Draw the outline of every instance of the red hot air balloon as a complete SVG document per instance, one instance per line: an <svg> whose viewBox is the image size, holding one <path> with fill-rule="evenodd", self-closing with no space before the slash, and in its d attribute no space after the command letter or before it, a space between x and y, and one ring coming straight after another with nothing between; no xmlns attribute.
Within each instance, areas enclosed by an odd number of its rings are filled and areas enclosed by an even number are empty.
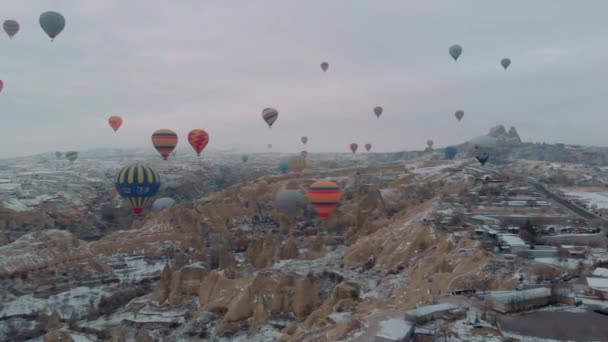
<svg viewBox="0 0 608 342"><path fill-rule="evenodd" d="M325 180L321 180L313 183L309 188L307 196L313 207L318 213L322 220L327 220L329 216L336 208L341 198L341 191L338 185L333 182Z"/></svg>
<svg viewBox="0 0 608 342"><path fill-rule="evenodd" d="M351 149L352 153L356 153L357 149L358 149L358 145L355 143L351 143L350 146L350 151Z"/></svg>
<svg viewBox="0 0 608 342"><path fill-rule="evenodd" d="M372 146L372 144L368 143L366 145L365 143L365 148L367 151L368 152L371 150Z"/></svg>
<svg viewBox="0 0 608 342"><path fill-rule="evenodd" d="M301 150L301 155L303 158L307 158L308 154L309 153L305 150L303 150L302 152Z"/></svg>
<svg viewBox="0 0 608 342"><path fill-rule="evenodd" d="M200 129L193 129L188 135L188 140L190 144L193 148L197 154L198 157L200 154L207 145L209 141L209 137L208 133L204 130Z"/></svg>
<svg viewBox="0 0 608 342"><path fill-rule="evenodd" d="M464 116L464 111L462 110L457 110L454 115L455 115L455 116L458 120L458 121L462 120L462 119Z"/></svg>
<svg viewBox="0 0 608 342"><path fill-rule="evenodd" d="M112 127L115 132L120 128L123 122L122 118L119 116L111 116L108 120L109 125Z"/></svg>

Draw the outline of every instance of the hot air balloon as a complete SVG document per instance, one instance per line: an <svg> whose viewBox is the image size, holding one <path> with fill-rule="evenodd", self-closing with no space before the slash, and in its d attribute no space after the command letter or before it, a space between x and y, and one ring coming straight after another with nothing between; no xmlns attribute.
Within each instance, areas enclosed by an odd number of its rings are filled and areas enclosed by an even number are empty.
<svg viewBox="0 0 608 342"><path fill-rule="evenodd" d="M241 158L242 162L245 163L248 161L249 157L246 155L242 155Z"/></svg>
<svg viewBox="0 0 608 342"><path fill-rule="evenodd" d="M0 81L0 92L2 92L4 85L4 83L1 79Z"/></svg>
<svg viewBox="0 0 608 342"><path fill-rule="evenodd" d="M209 141L209 137L208 133L204 130L200 129L193 129L188 135L188 140L190 144L193 148L197 154L198 157L200 154L207 145Z"/></svg>
<svg viewBox="0 0 608 342"><path fill-rule="evenodd" d="M115 133L121 126L123 122L122 118L119 116L112 116L108 119L109 125L114 129Z"/></svg>
<svg viewBox="0 0 608 342"><path fill-rule="evenodd" d="M322 70L324 71L322 72L326 72L327 71L329 67L329 63L325 62L322 62L320 65Z"/></svg>
<svg viewBox="0 0 608 342"><path fill-rule="evenodd" d="M160 176L155 170L148 166L137 163L122 168L117 174L115 180L115 188L120 196L129 200L131 206L134 214L140 215L152 196L156 195L160 187Z"/></svg>
<svg viewBox="0 0 608 342"><path fill-rule="evenodd" d="M502 67L506 70L509 66L511 64L511 60L508 58L503 58L501 61L501 63Z"/></svg>
<svg viewBox="0 0 608 342"><path fill-rule="evenodd" d="M325 180L321 180L313 183L308 190L308 198L314 208L323 220L327 219L337 206L341 198L341 191L338 185L333 182Z"/></svg>
<svg viewBox="0 0 608 342"><path fill-rule="evenodd" d="M268 125L271 128L274 123L278 118L279 113L276 109L272 108L265 108L262 112L262 116L264 120Z"/></svg>
<svg viewBox="0 0 608 342"><path fill-rule="evenodd" d="M53 11L49 11L41 14L39 18L39 22L41 27L44 31L51 39L53 41L55 37L61 33L65 27L66 22L64 17L59 13Z"/></svg>
<svg viewBox="0 0 608 342"><path fill-rule="evenodd" d="M306 198L304 194L301 190L293 190L285 189L278 192L275 201L275 206L278 211L287 215L291 216L295 216L299 210L303 209L306 205Z"/></svg>
<svg viewBox="0 0 608 342"><path fill-rule="evenodd" d="M464 111L462 110L458 110L454 113L455 117L459 120L458 121L462 120L462 119L464 116Z"/></svg>
<svg viewBox="0 0 608 342"><path fill-rule="evenodd" d="M452 159L456 156L457 152L458 152L456 147L452 146L450 146L445 148L444 153L447 159Z"/></svg>
<svg viewBox="0 0 608 342"><path fill-rule="evenodd" d="M159 212L165 209L170 208L175 204L175 200L174 199L165 197L166 198L159 198L154 201L151 208L152 212Z"/></svg>
<svg viewBox="0 0 608 342"><path fill-rule="evenodd" d="M287 161L283 160L284 161L280 161L279 166L279 168L283 174L287 173L289 170L289 165Z"/></svg>
<svg viewBox="0 0 608 342"><path fill-rule="evenodd" d="M155 148L162 156L165 161L175 148L178 142L178 138L177 134L173 131L168 129L160 129L153 133L152 138L152 143Z"/></svg>
<svg viewBox="0 0 608 342"><path fill-rule="evenodd" d="M302 136L301 138L301 142L304 144L306 144L308 140L308 137L306 136Z"/></svg>
<svg viewBox="0 0 608 342"><path fill-rule="evenodd" d="M373 111L374 111L374 114L379 118L383 112L383 107L379 106L376 106Z"/></svg>
<svg viewBox="0 0 608 342"><path fill-rule="evenodd" d="M61 152L55 152L56 159L57 158L61 158L62 154Z"/></svg>
<svg viewBox="0 0 608 342"><path fill-rule="evenodd" d="M449 49L449 53L451 56L455 61L458 59L462 52L462 48L460 45L456 44L454 45L452 45Z"/></svg>
<svg viewBox="0 0 608 342"><path fill-rule="evenodd" d="M491 155L495 150L497 146L497 142L496 138L488 135L480 136L471 139L468 143L468 148L475 158L479 161L482 166L486 163Z"/></svg>
<svg viewBox="0 0 608 342"><path fill-rule="evenodd" d="M270 149L272 148L272 144L267 144L267 148Z"/></svg>
<svg viewBox="0 0 608 342"><path fill-rule="evenodd" d="M295 176L299 176L303 173L302 172L306 167L306 160L304 157L300 156L295 156L291 158L290 158L288 162L289 169L297 175Z"/></svg>
<svg viewBox="0 0 608 342"><path fill-rule="evenodd" d="M78 160L78 152L76 151L69 151L65 153L65 155L66 159L70 161L72 164L77 158Z"/></svg>
<svg viewBox="0 0 608 342"><path fill-rule="evenodd" d="M355 154L358 148L358 144L354 143L351 143L350 145L350 149L354 155L354 152Z"/></svg>
<svg viewBox="0 0 608 342"><path fill-rule="evenodd" d="M366 146L364 146L367 152L369 152L371 150L372 146L372 144L368 143L366 144L364 145Z"/></svg>
<svg viewBox="0 0 608 342"><path fill-rule="evenodd" d="M303 158L307 158L308 154L309 153L305 150L303 150L302 152L301 150L301 155Z"/></svg>
<svg viewBox="0 0 608 342"><path fill-rule="evenodd" d="M6 20L3 24L3 28L4 30L11 39L17 34L20 28L20 26L18 22L14 20Z"/></svg>
<svg viewBox="0 0 608 342"><path fill-rule="evenodd" d="M426 142L426 143L428 147L428 148L432 148L433 144L434 146L434 141L430 139L429 138Z"/></svg>
<svg viewBox="0 0 608 342"><path fill-rule="evenodd" d="M479 163L480 163L483 167L488 160L489 158L489 153L487 152L479 152L475 157Z"/></svg>

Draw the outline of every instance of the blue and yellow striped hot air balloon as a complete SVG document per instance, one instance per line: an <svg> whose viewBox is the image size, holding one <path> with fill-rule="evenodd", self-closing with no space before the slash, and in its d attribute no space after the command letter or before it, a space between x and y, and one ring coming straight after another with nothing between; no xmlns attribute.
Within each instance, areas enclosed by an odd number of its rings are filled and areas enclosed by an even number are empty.
<svg viewBox="0 0 608 342"><path fill-rule="evenodd" d="M115 187L118 193L124 198L128 199L135 215L140 215L148 203L151 197L155 196L158 192L160 187L160 177L158 173L150 167L138 163L124 167L120 170L116 176L115 183Z"/></svg>

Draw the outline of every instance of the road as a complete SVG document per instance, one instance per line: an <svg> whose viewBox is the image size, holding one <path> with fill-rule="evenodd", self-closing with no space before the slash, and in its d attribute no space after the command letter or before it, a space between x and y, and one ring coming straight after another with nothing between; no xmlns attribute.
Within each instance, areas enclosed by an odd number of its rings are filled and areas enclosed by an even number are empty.
<svg viewBox="0 0 608 342"><path fill-rule="evenodd" d="M603 220L603 218L575 204L556 194L547 188L542 184L535 179L529 178L529 183L535 187L541 192L558 203L572 211L578 215L588 220L601 219Z"/></svg>

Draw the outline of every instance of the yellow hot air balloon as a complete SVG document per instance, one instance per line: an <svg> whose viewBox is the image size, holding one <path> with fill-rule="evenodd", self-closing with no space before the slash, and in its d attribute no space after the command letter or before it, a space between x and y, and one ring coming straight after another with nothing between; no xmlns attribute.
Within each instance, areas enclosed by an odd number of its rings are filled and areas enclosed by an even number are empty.
<svg viewBox="0 0 608 342"><path fill-rule="evenodd" d="M307 159L302 156L295 156L291 158L290 158L288 162L289 169L294 172L297 175L295 176L299 176L303 173L302 172L306 167L306 160Z"/></svg>

